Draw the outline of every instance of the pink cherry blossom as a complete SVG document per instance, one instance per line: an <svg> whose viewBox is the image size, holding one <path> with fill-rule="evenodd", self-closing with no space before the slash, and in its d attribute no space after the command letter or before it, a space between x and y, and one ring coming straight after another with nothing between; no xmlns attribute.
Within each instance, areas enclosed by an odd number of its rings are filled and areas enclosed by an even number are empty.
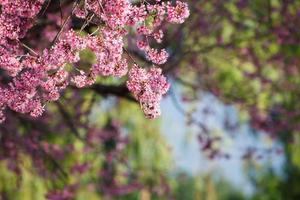
<svg viewBox="0 0 300 200"><path fill-rule="evenodd" d="M50 13L43 15L55 26L61 27L59 31L47 24L41 31L44 40L50 43L49 47L29 39L31 35L30 30L35 27L43 13L42 8L46 9L45 0L17 0L13 1L5 0L0 0L1 11L0 16L0 63L1 77L9 81L0 84L0 122L4 121L6 108L35 117L42 115L47 103L58 100L62 91L71 83L80 88L92 85L96 82L98 76L112 76L120 78L126 75L129 70L127 86L134 96L140 103L145 115L150 118L157 117L160 113L159 103L163 95L167 92L169 85L160 68L156 67L147 70L135 65L130 70L129 58L132 64L136 62L124 50L126 46L125 39L129 31L135 31L137 46L152 63L159 65L167 63L168 54L166 50L151 47L148 39L153 38L157 43L161 43L164 35L161 25L165 21L173 23L182 23L189 15L187 4L178 0L174 6L169 2L156 1L153 5L148 4L134 5L132 1L126 0L87 0L80 4L75 1L72 8L68 11L70 16L60 16ZM83 70L75 68L80 59L80 52L87 49L91 50L97 60L88 68ZM98 29L96 34L81 34L85 27L84 25L79 31L72 27L71 18L76 18L85 22L92 22ZM24 44L30 40L30 45ZM63 19L66 20L63 26Z"/></svg>
<svg viewBox="0 0 300 200"><path fill-rule="evenodd" d="M143 110L147 118L154 118L160 115L159 103L163 95L166 94L170 86L165 77L161 74L162 72L161 68L154 67L148 70L143 69L136 65L129 71L129 79L127 82L127 86L134 96L140 103Z"/></svg>

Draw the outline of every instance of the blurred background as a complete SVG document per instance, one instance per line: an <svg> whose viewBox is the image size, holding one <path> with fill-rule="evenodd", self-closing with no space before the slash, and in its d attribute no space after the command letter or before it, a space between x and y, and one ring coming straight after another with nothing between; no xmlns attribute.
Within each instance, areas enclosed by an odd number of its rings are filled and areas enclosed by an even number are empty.
<svg viewBox="0 0 300 200"><path fill-rule="evenodd" d="M47 111L40 119L34 119L8 111L6 124L1 124L0 167L0 199L33 200L47 199L58 200L79 199L162 200L167 199L190 200L300 200L300 88L300 0L187 0L190 10L190 17L182 25L171 25L167 24L162 27L166 33L163 42L156 47L165 48L171 55L167 63L161 66L171 85L171 89L161 102L162 114L158 119L150 120L145 118L138 103L134 101L126 87L126 79L100 78L93 87L80 90L73 88L67 89L58 102L47 105ZM141 66L150 66L145 57L134 45L133 37L130 33L125 43L127 50ZM92 65L93 54L87 50L80 53L82 61L78 65ZM57 14L56 4L54 0L50 5L47 12L48 16ZM96 28L91 25L85 28L85 32L92 32ZM57 30L50 22L46 30ZM74 19L72 23L79 27L81 23ZM65 1L65 8L67 11L69 1ZM32 33L38 30L33 28Z"/></svg>

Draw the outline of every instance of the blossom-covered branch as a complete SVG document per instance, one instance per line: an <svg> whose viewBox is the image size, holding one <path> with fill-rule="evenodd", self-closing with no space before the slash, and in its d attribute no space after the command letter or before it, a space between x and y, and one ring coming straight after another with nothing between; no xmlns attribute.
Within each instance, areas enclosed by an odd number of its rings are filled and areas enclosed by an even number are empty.
<svg viewBox="0 0 300 200"><path fill-rule="evenodd" d="M58 100L61 92L71 83L80 88L93 85L99 76L107 76L122 77L127 74L130 62L124 54L125 38L131 30L135 32L137 47L144 52L148 60L157 65L163 64L167 61L168 53L166 49L159 49L152 47L150 40L154 39L158 43L162 42L164 33L161 27L164 22L175 23L182 23L190 14L186 3L178 1L174 4L157 0L151 3L145 1L137 5L128 0L96 0L76 1L67 7L68 13L53 14L45 12L51 3L40 0L35 1L27 0L18 0L14 1L0 0L1 9L0 20L0 68L1 72L0 99L0 119L2 123L5 119L4 111L8 108L17 112L28 114L34 117L38 117L43 113L45 105L49 102ZM159 103L163 94L167 92L168 84L157 66L149 70L149 75L155 76L146 78L147 74L141 66L135 65L129 72L130 76L127 84L129 89L140 103L147 117L154 118L160 114ZM75 66L80 60L80 52L89 49L97 59L89 68L79 69ZM35 41L30 30L37 27L41 31L40 36L43 40ZM97 28L93 33L83 34L82 32L90 23ZM47 25L43 26L40 22L49 20L61 29L56 30ZM73 19L84 21L79 30L70 22ZM137 94L137 87L142 87L143 94ZM41 41L49 41L49 46L42 45ZM138 82L132 76L140 77Z"/></svg>

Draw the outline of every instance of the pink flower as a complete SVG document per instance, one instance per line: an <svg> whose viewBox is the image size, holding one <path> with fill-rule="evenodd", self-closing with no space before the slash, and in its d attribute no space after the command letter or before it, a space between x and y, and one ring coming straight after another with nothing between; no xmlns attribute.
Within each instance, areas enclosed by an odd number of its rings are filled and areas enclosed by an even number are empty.
<svg viewBox="0 0 300 200"><path fill-rule="evenodd" d="M165 49L160 50L160 51L156 49L150 48L152 49L149 49L146 53L148 59L154 63L160 65L166 63L169 55L166 51Z"/></svg>
<svg viewBox="0 0 300 200"><path fill-rule="evenodd" d="M162 71L160 68L154 67L147 71L135 65L129 72L129 80L127 81L127 85L128 89L132 92L135 98L139 101L144 112L147 118L154 118L160 115L159 103L163 95L166 94L170 86L165 77L161 75Z"/></svg>
<svg viewBox="0 0 300 200"><path fill-rule="evenodd" d="M190 14L187 3L182 2L180 1L176 1L176 5L174 6L171 5L171 3L168 3L167 9L167 13L168 15L167 20L172 23L182 23L188 18Z"/></svg>
<svg viewBox="0 0 300 200"><path fill-rule="evenodd" d="M137 47L145 52L147 59L158 65L163 64L167 61L168 54L165 49L160 50L149 47L148 38L153 37L157 43L161 43L164 35L160 27L165 19L173 23L182 23L190 14L186 3L178 1L175 6L158 0L152 5L147 4L135 5L129 0L86 0L75 9L72 14L87 21L86 17L88 13L92 13L100 19L99 29L96 34L81 35L71 28L71 23L67 23L57 36L53 44L48 48L39 42L30 39L33 33L27 34L30 28L38 22L41 10L44 6L45 0L0 0L1 11L0 16L0 69L3 70L8 82L1 85L0 92L0 123L5 119L4 112L6 108L35 117L39 116L43 113L45 104L59 99L61 91L65 89L70 83L74 83L79 88L91 85L96 81L97 76L105 76L124 77L128 71L128 62L125 58L124 53L125 44L124 39L128 33L129 27L136 31ZM167 91L169 87L165 77L161 75L161 69L156 67L147 70L134 66L129 73L128 88L140 102L141 106L147 117L152 118L160 115L159 103L162 97ZM46 41L54 39L57 33L55 26L61 26L61 16L54 12L43 15L55 24L45 25L41 31ZM87 49L91 50L96 58L90 69L86 69L77 75L69 76L78 70L75 66L80 60L80 53ZM26 45L20 41L26 37Z"/></svg>

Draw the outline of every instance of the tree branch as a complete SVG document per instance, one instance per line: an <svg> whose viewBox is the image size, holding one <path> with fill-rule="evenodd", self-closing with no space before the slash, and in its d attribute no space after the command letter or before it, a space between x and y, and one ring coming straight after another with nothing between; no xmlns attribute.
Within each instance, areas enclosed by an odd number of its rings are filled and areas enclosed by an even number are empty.
<svg viewBox="0 0 300 200"><path fill-rule="evenodd" d="M114 95L118 97L124 98L128 100L133 102L137 102L137 100L132 96L131 96L129 91L125 84L117 86L115 85L108 85L94 84L94 85L86 89L90 89L95 91L96 93L101 95L105 97L110 95Z"/></svg>

